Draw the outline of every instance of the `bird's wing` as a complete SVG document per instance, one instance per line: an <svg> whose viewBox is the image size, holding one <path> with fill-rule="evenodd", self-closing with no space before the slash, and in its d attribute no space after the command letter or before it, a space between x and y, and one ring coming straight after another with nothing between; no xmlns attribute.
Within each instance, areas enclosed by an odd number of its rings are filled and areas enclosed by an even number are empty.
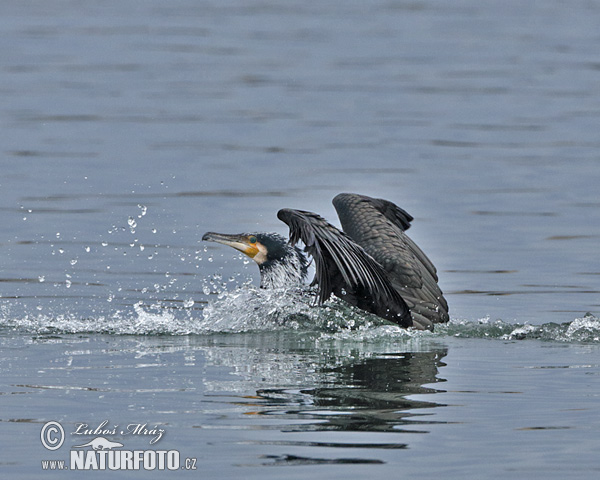
<svg viewBox="0 0 600 480"><path fill-rule="evenodd" d="M405 302L390 282L383 268L349 237L315 213L289 209L283 209L278 212L278 218L290 227L290 243L295 244L300 240L304 243L306 250L315 260L316 273L314 283L319 284L319 302L324 303L332 293L357 307L404 326L412 325L411 315Z"/></svg>
<svg viewBox="0 0 600 480"><path fill-rule="evenodd" d="M399 292L410 308L416 323L425 328L430 328L433 323L448 321L448 306L437 283L438 279L436 268L425 254L404 232L410 224L411 216L403 210L388 201L355 194L340 194L334 198L333 203L339 216L344 232L358 244L383 267L395 289Z"/></svg>
<svg viewBox="0 0 600 480"><path fill-rule="evenodd" d="M357 194L339 194L334 200L334 206L336 202L341 203L343 200L344 196L348 196L347 200L351 200L352 196L356 199L362 199L363 201L367 201L385 217L391 222L403 231L405 231L409 229L414 218L407 212L393 203L383 199L377 199L359 195Z"/></svg>

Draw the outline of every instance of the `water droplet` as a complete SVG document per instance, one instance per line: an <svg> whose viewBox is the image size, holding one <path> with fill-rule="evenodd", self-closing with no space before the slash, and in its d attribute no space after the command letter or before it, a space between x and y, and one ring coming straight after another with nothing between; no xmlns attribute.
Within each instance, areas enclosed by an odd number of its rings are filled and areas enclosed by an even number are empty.
<svg viewBox="0 0 600 480"><path fill-rule="evenodd" d="M39 278L38 279L40 283L43 283L45 280L45 276L41 275L37 277Z"/></svg>
<svg viewBox="0 0 600 480"><path fill-rule="evenodd" d="M58 249L58 251L61 255L62 254L64 253L64 249Z"/></svg>
<svg viewBox="0 0 600 480"><path fill-rule="evenodd" d="M157 233L157 229L155 228L154 228L150 231L154 234Z"/></svg>
<svg viewBox="0 0 600 480"><path fill-rule="evenodd" d="M194 304L195 303L193 299L191 297L183 302L183 306L186 308L191 308Z"/></svg>
<svg viewBox="0 0 600 480"><path fill-rule="evenodd" d="M209 295L211 292L211 290L209 286L208 285L204 285L202 289L204 294L207 295Z"/></svg>
<svg viewBox="0 0 600 480"><path fill-rule="evenodd" d="M89 246L84 246L86 247L84 249L86 253L88 253L92 250L91 249Z"/></svg>
<svg viewBox="0 0 600 480"><path fill-rule="evenodd" d="M108 242L103 242L100 244L104 247L108 246Z"/></svg>
<svg viewBox="0 0 600 480"><path fill-rule="evenodd" d="M140 251L144 251L145 248L144 245L139 245L139 247Z"/></svg>
<svg viewBox="0 0 600 480"><path fill-rule="evenodd" d="M128 221L128 223L131 233L135 233L135 228L137 227L137 223L133 217L129 216Z"/></svg>
<svg viewBox="0 0 600 480"><path fill-rule="evenodd" d="M66 288L70 288L72 284L71 280L67 279L66 278L65 284Z"/></svg>
<svg viewBox="0 0 600 480"><path fill-rule="evenodd" d="M72 259L71 261L70 259L70 264L73 266L77 264L78 260L76 259Z"/></svg>
<svg viewBox="0 0 600 480"><path fill-rule="evenodd" d="M60 232L57 232L56 234L56 238L60 238Z"/></svg>
<svg viewBox="0 0 600 480"><path fill-rule="evenodd" d="M138 208L140 208L140 213L138 216L138 218L140 218L146 215L147 211L147 207L143 205L139 204L138 203Z"/></svg>

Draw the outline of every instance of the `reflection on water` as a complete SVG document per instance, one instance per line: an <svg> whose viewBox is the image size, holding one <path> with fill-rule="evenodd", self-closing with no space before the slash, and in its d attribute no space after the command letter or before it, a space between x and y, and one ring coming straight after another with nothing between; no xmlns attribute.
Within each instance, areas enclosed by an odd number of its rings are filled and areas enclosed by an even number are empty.
<svg viewBox="0 0 600 480"><path fill-rule="evenodd" d="M235 389L237 393L231 401L234 406L243 408L238 416L220 423L211 428L221 429L238 428L269 432L277 430L285 434L285 438L265 436L245 441L252 445L277 447L286 453L261 455L267 465L300 465L338 463L384 463L373 453L365 455L365 449L406 449L409 436L388 434L427 434L427 424L435 423L430 409L444 405L435 402L433 395L440 391L433 386L443 380L438 375L448 349L434 344L412 345L411 351L403 351L408 345L404 342L386 342L359 347L321 340L315 344L307 338L290 343L289 334L279 334L240 339L245 348L229 349L212 349L206 352L212 363L231 366L242 382L213 383L209 385L211 399L227 399L225 392ZM323 441L323 432L371 432L376 435L367 442L365 438L337 435ZM257 383L265 385L244 396L239 388L246 384L246 391ZM314 455L298 455L289 452L299 448L303 450L308 446ZM334 449L331 458L322 458L317 455L325 449ZM429 409L425 416L419 414L419 409ZM273 338L278 338L272 347L266 347ZM344 457L335 454L335 450L344 450ZM298 434L312 434L298 438ZM197 424L196 428L207 428Z"/></svg>
<svg viewBox="0 0 600 480"><path fill-rule="evenodd" d="M242 441L247 445L255 445L261 452L256 458L274 464L353 463L383 463L374 450L406 449L412 434L428 433L427 426L437 423L431 409L443 405L435 401L436 384L445 381L438 375L448 348L434 342L406 339L391 339L379 342L341 342L314 335L289 332L269 333L260 334L171 337L105 337L43 336L17 344L8 337L0 337L4 355L0 356L0 368L6 372L0 390L5 414L0 422L42 424L46 417L44 405L70 408L70 413L60 419L68 425L81 421L92 422L107 418L119 424L141 417L168 428L170 438L182 448L190 434L197 446L231 430L252 432L252 437ZM14 350L24 350L20 363L8 369ZM127 412L116 412L109 406L114 403L131 405ZM319 457L329 450L343 451L343 456ZM369 437L351 436L363 432L371 432ZM304 454L306 447L315 451L314 455ZM420 415L419 409L427 409L426 415ZM145 412L137 411L142 404Z"/></svg>
<svg viewBox="0 0 600 480"><path fill-rule="evenodd" d="M281 389L261 389L256 393L264 410L256 413L263 415L282 415L286 418L309 421L298 425L288 425L282 430L286 432L320 432L324 431L353 432L428 433L425 429L418 428L425 423L414 410L442 406L432 401L413 400L408 397L413 394L431 394L437 391L422 384L443 381L435 376L438 366L443 365L439 360L446 352L392 354L387 358L366 359L359 363L323 370L323 374L339 376L339 386L319 387L292 392ZM386 443L368 443L303 441L276 442L276 445L369 449L403 449L408 447L408 443L396 442L390 437ZM385 463L380 460L358 457L350 457L328 459L288 455L266 456L278 464L371 463ZM260 444L270 444L264 441Z"/></svg>
<svg viewBox="0 0 600 480"><path fill-rule="evenodd" d="M22 446L38 442L41 425L50 419L62 422L68 430L78 422L94 424L109 419L112 423L147 422L159 425L167 431L160 448L174 448L189 456L197 456L206 476L216 479L223 470L235 477L242 469L255 479L269 474L259 466L303 467L289 474L304 475L308 466L380 465L390 477L400 466L414 476L425 466L442 472L450 462L474 474L488 462L495 471L503 471L502 461L510 455L519 471L559 466L575 456L585 470L597 465L594 447L596 393L589 383L599 374L595 345L588 345L470 339L396 337L388 333L375 339L364 333L338 335L283 331L275 332L174 336L72 335L13 336L0 333L0 397L3 407L0 422L5 437L19 439L4 446L6 458L15 458L14 462L0 462L4 471L32 479L39 471L39 463L22 456ZM564 441L575 442L590 439L576 452L559 450ZM478 452L480 460L462 464L465 450ZM78 443L69 437L67 447ZM538 460L551 451L552 458Z"/></svg>
<svg viewBox="0 0 600 480"><path fill-rule="evenodd" d="M358 431L407 432L407 428L421 422L414 419L415 413L408 410L441 406L431 401L413 400L407 397L416 394L434 394L436 390L422 385L444 381L437 377L438 367L443 366L441 359L447 352L443 349L432 352L413 352L388 354L377 358L366 358L359 361L333 367L322 367L319 371L332 385L289 391L285 389L261 389L257 391L257 398L253 405L262 407L260 411L254 412L261 415L283 415L291 419L312 420L316 423L305 423L286 426L285 431Z"/></svg>

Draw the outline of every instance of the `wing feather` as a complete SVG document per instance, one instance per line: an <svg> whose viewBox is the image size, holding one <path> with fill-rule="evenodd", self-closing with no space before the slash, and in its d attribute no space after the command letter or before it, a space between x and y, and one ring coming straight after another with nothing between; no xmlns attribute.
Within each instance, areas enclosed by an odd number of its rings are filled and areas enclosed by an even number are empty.
<svg viewBox="0 0 600 480"><path fill-rule="evenodd" d="M346 194L338 194L332 201L340 219L344 232L358 244L377 262L383 267L396 291L401 295L410 308L415 325L424 328L432 328L433 323L448 322L448 305L439 286L436 268L426 255L405 233L413 218L406 212L391 202L362 195Z"/></svg>
<svg viewBox="0 0 600 480"><path fill-rule="evenodd" d="M304 244L307 252L315 261L316 273L314 283L319 284L319 302L322 303L329 299L332 293L355 306L406 327L413 325L408 306L394 287L380 264L367 254L364 249L343 232L339 230L317 214L299 210L283 209L278 212L278 218L290 227L290 242L294 244L301 240Z"/></svg>

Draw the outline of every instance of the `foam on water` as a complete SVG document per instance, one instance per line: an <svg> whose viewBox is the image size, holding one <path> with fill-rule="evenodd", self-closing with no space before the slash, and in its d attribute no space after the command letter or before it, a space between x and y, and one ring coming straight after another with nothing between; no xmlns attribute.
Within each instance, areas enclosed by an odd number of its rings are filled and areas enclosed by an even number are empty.
<svg viewBox="0 0 600 480"><path fill-rule="evenodd" d="M195 321L188 316L183 317L175 314L177 312L167 310L157 313L145 311L140 305L135 305L132 312L128 313L118 312L111 316L101 316L90 318L85 318L69 313L55 315L41 314L30 314L20 317L14 317L3 313L0 319L0 332L10 330L21 333L48 334L101 333L124 335L187 335L193 333L197 330L194 326Z"/></svg>
<svg viewBox="0 0 600 480"><path fill-rule="evenodd" d="M507 323L501 320L492 321L487 318L481 319L475 322L467 320L452 320L448 324L436 326L436 335L449 335L464 338L498 338L504 340L528 340L536 339L549 341L572 342L600 342L600 319L588 312L584 317L578 318L570 322L560 323L549 322L540 325Z"/></svg>
<svg viewBox="0 0 600 480"><path fill-rule="evenodd" d="M10 314L10 306L5 304L0 310L0 332L8 332L43 334L104 333L123 335L194 335L282 331L318 332L322 339L368 342L377 342L391 339L442 338L450 336L464 338L488 338L512 341L519 340L539 340L565 342L600 342L600 319L591 314L563 323L546 323L539 325L511 323L485 318L476 320L454 319L447 324L437 325L434 332L406 330L358 310L336 299L320 307L315 305L313 290L299 288L267 290L244 286L231 292L222 292L207 304L202 311L186 308L186 304L178 308L162 308L158 305L148 306L138 303L128 312L119 311L112 315L84 318L67 312L53 315L37 313L18 317Z"/></svg>

